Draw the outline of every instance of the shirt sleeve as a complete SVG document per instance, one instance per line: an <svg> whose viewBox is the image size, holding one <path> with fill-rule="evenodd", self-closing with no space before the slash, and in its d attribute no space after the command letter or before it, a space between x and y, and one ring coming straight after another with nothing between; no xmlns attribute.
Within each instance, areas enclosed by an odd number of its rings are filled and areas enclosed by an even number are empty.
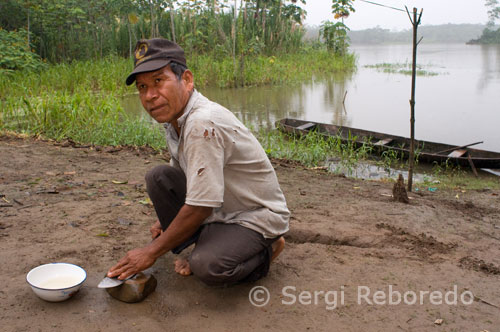
<svg viewBox="0 0 500 332"><path fill-rule="evenodd" d="M223 174L225 155L224 140L222 135L222 131L211 122L198 120L191 124L190 129L185 134L184 154L186 162L186 170L187 190L185 203L189 205L212 207L219 207L223 204L224 190L224 178Z"/></svg>

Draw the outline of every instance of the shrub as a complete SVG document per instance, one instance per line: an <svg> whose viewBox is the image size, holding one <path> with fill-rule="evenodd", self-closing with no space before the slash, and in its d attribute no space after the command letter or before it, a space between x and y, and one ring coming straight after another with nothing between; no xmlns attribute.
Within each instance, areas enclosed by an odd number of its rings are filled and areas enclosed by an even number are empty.
<svg viewBox="0 0 500 332"><path fill-rule="evenodd" d="M7 31L0 28L0 45L3 45L0 49L0 73L11 73L15 70L23 69L34 70L38 70L44 67L45 64L38 55L32 52L27 42L28 38L28 34L25 30L13 31Z"/></svg>

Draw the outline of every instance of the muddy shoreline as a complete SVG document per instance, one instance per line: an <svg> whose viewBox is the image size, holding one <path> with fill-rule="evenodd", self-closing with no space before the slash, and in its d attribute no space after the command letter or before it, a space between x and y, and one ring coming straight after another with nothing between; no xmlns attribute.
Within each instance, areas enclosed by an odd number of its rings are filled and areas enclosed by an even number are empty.
<svg viewBox="0 0 500 332"><path fill-rule="evenodd" d="M149 240L149 227L156 217L145 192L144 175L150 168L166 162L168 156L144 149L79 146L71 142L60 143L9 136L0 136L0 242L2 269L0 276L0 315L3 331L40 331L63 330L84 331L183 331L188 330L239 331L262 330L279 331L334 330L357 331L496 331L500 322L500 262L500 190L442 190L410 194L410 205L391 201L392 183L349 179L319 170L311 170L285 160L272 160L292 214L291 229L286 237L287 244L266 278L258 282L220 289L207 287L194 277L180 277L172 271L174 255L168 254L158 260L153 268L158 282L158 289L140 304L119 303L96 286L107 269L129 249L146 244ZM48 303L36 298L25 281L25 274L38 264L61 261L78 264L86 269L88 277L80 292L71 300L61 303ZM432 304L427 294L422 303L393 305L358 302L359 290L370 290L370 300L377 290L388 295L389 287L399 292L458 292L458 304ZM256 307L249 302L249 291L256 285L267 287L271 298L266 306ZM469 291L477 298L468 306L460 302L460 294ZM345 299L333 308L333 292Z"/></svg>

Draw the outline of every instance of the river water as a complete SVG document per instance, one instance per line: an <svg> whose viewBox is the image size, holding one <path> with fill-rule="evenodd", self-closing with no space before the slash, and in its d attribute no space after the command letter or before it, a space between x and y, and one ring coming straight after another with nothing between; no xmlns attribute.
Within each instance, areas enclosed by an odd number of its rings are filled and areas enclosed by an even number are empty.
<svg viewBox="0 0 500 332"><path fill-rule="evenodd" d="M199 90L207 97L229 108L245 123L256 127L273 127L276 120L287 117L347 126L409 137L411 76L397 73L387 73L365 66L386 63L412 63L411 45L352 45L350 49L356 53L358 68L354 74L341 77L313 78L311 82L290 86L270 86L234 89L204 88ZM500 152L500 46L453 44L423 44L419 46L417 60L422 69L437 74L432 76L418 76L416 84L416 115L415 130L417 139L460 145L481 141L485 142L476 148ZM136 95L123 100L125 108L133 112L140 112L141 107Z"/></svg>

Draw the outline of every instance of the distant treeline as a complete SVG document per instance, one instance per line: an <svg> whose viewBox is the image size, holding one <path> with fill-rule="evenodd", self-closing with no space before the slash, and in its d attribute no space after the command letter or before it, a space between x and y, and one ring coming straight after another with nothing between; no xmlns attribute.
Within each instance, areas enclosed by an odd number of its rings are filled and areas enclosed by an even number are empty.
<svg viewBox="0 0 500 332"><path fill-rule="evenodd" d="M500 28L496 29L494 26L488 25L484 30L480 38L476 39L472 39L466 43L470 44L500 44Z"/></svg>
<svg viewBox="0 0 500 332"><path fill-rule="evenodd" d="M476 39L481 36L486 25L478 24L447 24L443 25L427 25L420 26L418 30L419 36L423 36L423 42L428 43L466 43L472 39ZM394 43L411 43L412 39L412 32L411 28L397 32L386 29L375 27L375 28L353 31L349 31L348 34L352 44L371 44ZM314 26L307 26L306 38L311 39L318 39L318 28Z"/></svg>

